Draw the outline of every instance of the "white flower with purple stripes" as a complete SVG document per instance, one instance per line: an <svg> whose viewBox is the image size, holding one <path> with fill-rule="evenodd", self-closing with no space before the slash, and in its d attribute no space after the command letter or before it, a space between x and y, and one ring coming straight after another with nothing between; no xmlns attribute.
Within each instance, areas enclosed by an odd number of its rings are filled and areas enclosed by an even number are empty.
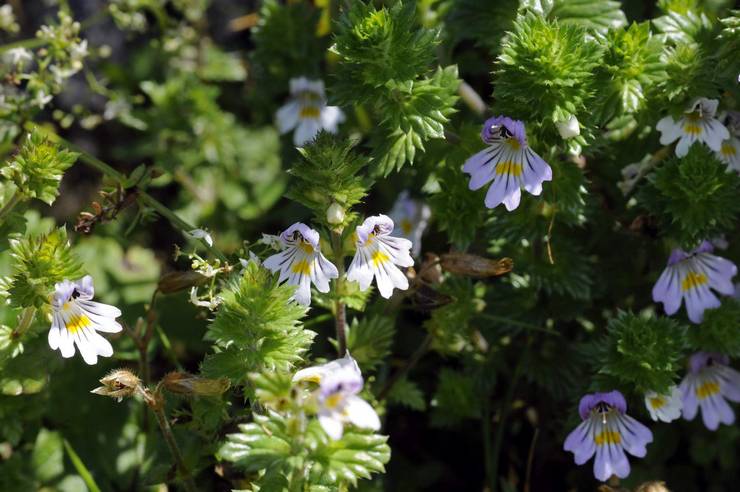
<svg viewBox="0 0 740 492"><path fill-rule="evenodd" d="M671 315L677 312L681 304L685 300L688 317L694 323L701 323L705 310L720 307L720 301L710 288L723 295L732 296L736 290L731 280L737 273L737 267L730 261L712 254L713 246L709 241L703 241L700 246L690 252L686 252L680 249L674 249L668 261L668 265L659 278L652 291L653 301L663 303L666 314Z"/></svg>
<svg viewBox="0 0 740 492"><path fill-rule="evenodd" d="M549 165L528 146L523 122L504 116L498 116L486 120L481 133L481 138L489 147L469 158L464 164L463 171L471 176L468 189L478 190L493 180L485 198L485 206L492 209L503 203L509 212L520 206L521 188L536 196L541 194L543 181L552 181L552 171Z"/></svg>
<svg viewBox="0 0 740 492"><path fill-rule="evenodd" d="M313 140L322 129L333 133L337 132L339 123L343 122L345 118L344 114L340 108L335 106L327 106L323 80L311 80L304 77L290 79L291 100L281 107L276 114L278 128L281 134L287 133L295 128L293 139L295 146L301 146Z"/></svg>
<svg viewBox="0 0 740 492"><path fill-rule="evenodd" d="M280 252L271 256L264 261L263 265L272 272L280 272L279 283L287 280L287 284L297 286L294 296L295 301L306 306L310 305L311 299L311 282L315 285L319 292L324 293L329 291L329 281L338 277L338 269L324 257L320 250L319 233L302 223L294 223L280 235L280 241L284 249Z"/></svg>
<svg viewBox="0 0 740 492"><path fill-rule="evenodd" d="M699 352L692 355L689 360L689 371L680 385L683 402L683 415L686 420L693 420L696 416L699 408L701 410L703 422L708 429L716 430L720 423L731 426L735 421L735 415L727 400L740 403L740 373L728 366L729 360L727 356L715 353Z"/></svg>
<svg viewBox="0 0 740 492"><path fill-rule="evenodd" d="M675 385L670 387L667 393L658 393L654 391L647 391L644 396L646 407L653 421L662 421L668 423L677 419L681 416L682 406L681 392Z"/></svg>
<svg viewBox="0 0 740 492"><path fill-rule="evenodd" d="M678 140L675 151L677 157L684 157L688 152L690 147L696 142L703 142L712 150L716 152L720 151L722 142L730 137L728 130L715 116L718 105L718 100L703 98L698 98L692 105L690 109L686 111L682 117L677 120L670 116L666 116L659 121L656 128L661 134L659 143L666 145Z"/></svg>
<svg viewBox="0 0 740 492"><path fill-rule="evenodd" d="M646 453L646 445L654 440L652 432L645 426L625 413L627 407L625 398L618 390L605 393L586 394L579 402L579 413L583 421L567 437L564 444L564 450L573 452L576 464L583 465L595 455L594 474L598 480L607 481L613 474L622 479L630 474L630 463L624 451L636 457L644 457Z"/></svg>
<svg viewBox="0 0 740 492"><path fill-rule="evenodd" d="M102 337L98 332L116 333L121 331L122 327L115 319L121 315L121 311L117 307L92 301L94 294L93 278L88 275L77 281L65 280L55 285L55 291L52 298L52 324L48 336L49 346L54 350L60 350L63 357L68 358L73 357L75 353L75 344L86 363L92 365L96 364L98 356L109 357L113 355L113 349L109 341Z"/></svg>
<svg viewBox="0 0 740 492"><path fill-rule="evenodd" d="M358 282L361 291L367 290L375 277L378 289L382 297L389 298L395 288L402 290L408 289L408 280L405 275L398 267L413 267L414 261L410 254L412 243L409 239L394 237L390 235L394 229L394 221L383 214L366 218L362 225L356 227L356 253L348 270L347 280Z"/></svg>

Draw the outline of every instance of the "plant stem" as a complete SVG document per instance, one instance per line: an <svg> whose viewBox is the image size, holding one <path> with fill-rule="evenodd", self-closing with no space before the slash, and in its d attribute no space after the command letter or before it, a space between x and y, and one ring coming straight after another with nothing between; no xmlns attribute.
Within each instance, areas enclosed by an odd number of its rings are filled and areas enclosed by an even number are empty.
<svg viewBox="0 0 740 492"><path fill-rule="evenodd" d="M36 307L26 307L23 311L21 315L19 323L15 330L11 334L11 338L18 338L22 336L30 327L34 318L36 311Z"/></svg>
<svg viewBox="0 0 740 492"><path fill-rule="evenodd" d="M525 357L520 357L511 379L509 385L501 411L499 421L494 439L494 445L487 464L486 468L489 472L490 492L496 492L499 460L507 419L518 381L522 371ZM490 430L490 414L486 425L485 421L483 426L487 425ZM489 444L484 443L485 447ZM488 400L488 395L485 400Z"/></svg>
<svg viewBox="0 0 740 492"><path fill-rule="evenodd" d="M173 434L172 430L164 412L164 405L163 398L159 395L152 396L151 394L146 399L149 406L155 414L157 421L169 449L174 459L182 477L184 489L188 492L197 492L197 489L190 473L186 466L183 458ZM143 390L148 394L150 390Z"/></svg>
<svg viewBox="0 0 740 492"><path fill-rule="evenodd" d="M347 350L346 325L346 307L341 298L345 274L344 261L344 253L342 249L342 241L341 234L332 231L332 247L338 272L338 276L335 285L335 317L336 331L338 346L337 348L339 357L344 357Z"/></svg>
<svg viewBox="0 0 740 492"><path fill-rule="evenodd" d="M478 315L478 316L484 319L488 319L494 321L530 330L542 332L552 335L559 336L563 336L559 332L551 330L529 323L508 318L503 316L499 316L486 313L482 313Z"/></svg>
<svg viewBox="0 0 740 492"><path fill-rule="evenodd" d="M0 225L4 220L5 218L22 199L22 195L17 189L4 206L0 210Z"/></svg>
<svg viewBox="0 0 740 492"><path fill-rule="evenodd" d="M123 186L126 185L126 176L104 162L63 138L40 127L36 127L37 131L42 131L51 139L66 146L72 150L80 154L80 160L89 166L99 171L103 174L114 179ZM176 228L186 233L196 228L183 220L168 208L159 202L146 192L144 188L137 184L134 186L137 191L139 201L153 209L160 215L165 218ZM204 239L200 239L203 246L211 253L225 263L229 262L223 253L208 244ZM27 125L26 128L29 132L33 125Z"/></svg>
<svg viewBox="0 0 740 492"><path fill-rule="evenodd" d="M406 376L411 369L416 365L427 351L431 345L433 338L431 334L427 334L422 342L403 367L393 374L378 394L378 401L384 400L388 395L395 384Z"/></svg>

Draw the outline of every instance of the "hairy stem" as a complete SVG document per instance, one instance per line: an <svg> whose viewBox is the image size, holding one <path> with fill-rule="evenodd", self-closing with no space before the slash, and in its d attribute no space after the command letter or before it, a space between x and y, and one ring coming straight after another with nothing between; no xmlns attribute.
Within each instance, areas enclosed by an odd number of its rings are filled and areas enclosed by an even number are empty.
<svg viewBox="0 0 740 492"><path fill-rule="evenodd" d="M0 225L4 221L6 217L21 200L23 195L20 192L16 191L14 193L7 202L0 210Z"/></svg>
<svg viewBox="0 0 740 492"><path fill-rule="evenodd" d="M115 180L122 185L126 185L126 176L119 172L109 165L68 141L52 132L47 131L38 126L36 130L44 131L49 138L64 145L70 149L80 154L80 160L87 165L97 170L103 174ZM176 228L185 233L187 233L196 228L183 220L167 207L159 202L146 192L144 188L137 184L135 187L137 191L139 201L143 204L153 209L160 215L165 218ZM212 254L224 262L228 261L224 254L208 244L204 239L200 239L203 246ZM28 124L26 129L30 131Z"/></svg>
<svg viewBox="0 0 740 492"><path fill-rule="evenodd" d="M338 346L337 348L339 357L343 357L346 353L347 349L346 328L346 307L341 298L345 274L344 261L344 253L342 249L342 241L341 234L332 231L332 247L338 272L338 277L335 283L335 321Z"/></svg>
<svg viewBox="0 0 740 492"><path fill-rule="evenodd" d="M486 466L488 472L491 492L496 492L497 486L498 468L501 449L506 428L506 423L513 399L517 384L523 368L523 362L526 358L521 356L511 379L509 385L500 413L500 417L494 439L494 444ZM490 428L490 414L484 424ZM490 431L485 437L486 441L490 435ZM486 405L489 405L488 401L489 397L487 396L487 401ZM484 445L488 447L487 441Z"/></svg>
<svg viewBox="0 0 740 492"><path fill-rule="evenodd" d="M378 395L378 401L384 400L397 382L405 377L409 372L420 360L430 347L433 338L431 334L427 334L422 342L403 367L394 373L381 390Z"/></svg>
<svg viewBox="0 0 740 492"><path fill-rule="evenodd" d="M17 338L22 336L30 327L35 315L36 311L36 307L26 307L21 314L20 320L18 325L15 330L11 334L11 338Z"/></svg>
<svg viewBox="0 0 740 492"><path fill-rule="evenodd" d="M159 394L152 395L148 389L144 389L145 396L145 400L154 413L166 443L175 461L177 467L182 478L184 489L188 492L198 492L193 479L185 463L171 428L164 411L164 402L162 396Z"/></svg>

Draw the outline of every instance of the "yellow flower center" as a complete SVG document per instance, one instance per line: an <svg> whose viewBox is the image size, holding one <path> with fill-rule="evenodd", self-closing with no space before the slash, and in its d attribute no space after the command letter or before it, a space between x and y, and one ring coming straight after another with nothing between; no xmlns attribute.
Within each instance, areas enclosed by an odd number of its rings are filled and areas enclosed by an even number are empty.
<svg viewBox="0 0 740 492"><path fill-rule="evenodd" d="M329 409L334 409L338 406L339 406L342 401L342 394L340 393L334 393L326 398L325 401L325 406Z"/></svg>
<svg viewBox="0 0 740 492"><path fill-rule="evenodd" d="M704 399L709 397L720 392L720 388L719 384L713 381L707 381L697 387L695 391L696 395L699 399Z"/></svg>
<svg viewBox="0 0 740 492"><path fill-rule="evenodd" d="M659 409L666 405L666 399L660 396L656 397L650 398L650 405L655 409Z"/></svg>
<svg viewBox="0 0 740 492"><path fill-rule="evenodd" d="M308 254L310 254L314 252L314 250L313 246L309 243L305 241L301 241L299 244L299 248L303 251Z"/></svg>
<svg viewBox="0 0 740 492"><path fill-rule="evenodd" d="M389 260L389 256L381 251L377 250L372 253L372 261L374 266L377 267L385 263Z"/></svg>
<svg viewBox="0 0 740 492"><path fill-rule="evenodd" d="M606 430L602 432L595 435L594 440L596 445L600 446L612 444L621 444L621 436L618 432Z"/></svg>
<svg viewBox="0 0 740 492"><path fill-rule="evenodd" d="M66 329L73 334L80 330L85 328L91 324L91 320L87 315L83 314L72 314L70 318L66 325Z"/></svg>
<svg viewBox="0 0 740 492"><path fill-rule="evenodd" d="M293 264L291 267L292 272L303 275L309 275L311 271L310 263L304 259Z"/></svg>
<svg viewBox="0 0 740 492"><path fill-rule="evenodd" d="M404 234L407 235L411 234L413 227L413 225L410 220L404 218L401 222L401 228Z"/></svg>
<svg viewBox="0 0 740 492"><path fill-rule="evenodd" d="M707 283L708 279L706 275L702 273L689 272L684 279L681 284L682 291L687 291L693 288L696 288Z"/></svg>
<svg viewBox="0 0 740 492"><path fill-rule="evenodd" d="M730 143L723 143L721 147L721 153L726 156L734 156L737 152L734 146Z"/></svg>
<svg viewBox="0 0 740 492"><path fill-rule="evenodd" d="M513 149L511 150L520 150L521 146L520 142L515 138L509 138L507 141L508 145Z"/></svg>
<svg viewBox="0 0 740 492"><path fill-rule="evenodd" d="M507 174L518 177L522 174L522 166L521 164L509 161L504 161L499 163L496 167L496 174L501 175Z"/></svg>
<svg viewBox="0 0 740 492"><path fill-rule="evenodd" d="M300 118L319 118L320 114L320 109L315 106L303 106L300 110L299 114Z"/></svg>

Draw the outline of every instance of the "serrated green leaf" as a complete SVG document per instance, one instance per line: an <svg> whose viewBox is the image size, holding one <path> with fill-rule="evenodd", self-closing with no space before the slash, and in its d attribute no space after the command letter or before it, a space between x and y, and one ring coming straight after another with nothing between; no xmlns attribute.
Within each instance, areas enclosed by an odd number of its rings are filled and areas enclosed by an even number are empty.
<svg viewBox="0 0 740 492"><path fill-rule="evenodd" d="M395 332L395 324L392 319L380 316L372 316L360 320L354 319L347 331L347 345L352 355L358 362L363 372L372 371L378 364L382 363L389 354Z"/></svg>
<svg viewBox="0 0 740 492"><path fill-rule="evenodd" d="M388 398L389 402L407 407L413 410L422 411L426 410L426 401L424 395L420 389L415 383L404 378L397 381L391 390L388 394Z"/></svg>

